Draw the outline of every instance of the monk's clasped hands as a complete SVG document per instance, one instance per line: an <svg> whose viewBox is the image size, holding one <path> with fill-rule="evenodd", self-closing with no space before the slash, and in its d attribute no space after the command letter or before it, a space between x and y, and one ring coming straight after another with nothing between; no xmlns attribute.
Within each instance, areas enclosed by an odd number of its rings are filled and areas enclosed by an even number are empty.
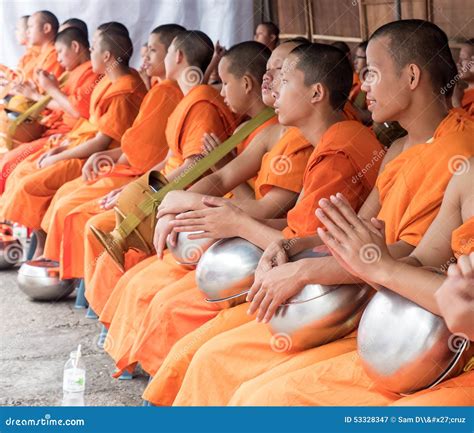
<svg viewBox="0 0 474 433"><path fill-rule="evenodd" d="M319 201L320 208L316 209L316 215L325 227L326 230L318 227L317 234L330 250L333 256L351 273L365 280L373 280L376 274L383 272L393 260L386 245L383 222L374 218L369 221L365 221L359 217L342 194L338 194Z"/></svg>

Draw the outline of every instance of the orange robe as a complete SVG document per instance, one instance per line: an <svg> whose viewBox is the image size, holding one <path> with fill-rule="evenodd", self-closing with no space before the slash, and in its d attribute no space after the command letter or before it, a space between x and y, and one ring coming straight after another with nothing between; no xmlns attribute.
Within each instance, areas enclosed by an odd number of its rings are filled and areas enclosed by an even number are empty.
<svg viewBox="0 0 474 433"><path fill-rule="evenodd" d="M474 150L471 142L473 123L467 117L453 117L451 113L439 126L434 135L434 141L416 145L402 153L387 165L377 181L382 206L378 218L385 219L388 242L393 243L400 239L409 240L415 246L424 234L439 210L446 187L453 173L450 169L452 157L471 157ZM280 352L276 355L269 344L268 335L261 330L262 324L253 322L215 337L199 349L188 368L185 378L174 404L181 405L215 404L220 405L228 403L241 384L254 378L283 362ZM323 359L327 359L326 352L327 344L319 347L299 353L297 356L303 364L310 361L319 362ZM347 337L331 343L331 347L340 347L341 354L356 348L354 340L352 349L347 345ZM208 383L209 370L225 380ZM249 362L249 350L259 359L254 370ZM293 369L297 368L298 363L293 361ZM254 336L258 333L262 336L258 339ZM295 356L288 353L288 358ZM157 377L161 376L158 370Z"/></svg>
<svg viewBox="0 0 474 433"><path fill-rule="evenodd" d="M60 261L61 279L83 278L84 254L83 249L84 243L83 234L85 225L90 216L100 212L98 204L98 199L115 189L123 186L135 179L165 158L168 150L165 134L166 123L169 117L183 96L176 82L167 80L162 83L154 86L145 97L133 125L124 134L120 143L123 151L131 165L118 165L106 167L103 173L95 181L86 182L80 177L62 186L55 195L41 224L44 231L48 233L45 246L44 256L49 259Z"/></svg>
<svg viewBox="0 0 474 433"><path fill-rule="evenodd" d="M59 110L51 112L49 116L42 121L47 128L43 134L43 137L29 143L24 143L13 150L6 153L0 160L0 193L3 193L6 181L9 175L20 162L29 156L44 148L45 145L49 147L59 142L59 138L50 139L51 135L61 134L65 134L73 129L76 124L79 120ZM72 104L79 112L82 118L87 119L89 118L91 94L95 86L100 80L100 76L93 72L91 62L87 61L80 65L70 72L67 80L62 90Z"/></svg>
<svg viewBox="0 0 474 433"><path fill-rule="evenodd" d="M195 286L194 277L194 272L187 267L176 264L171 254L167 254L163 261L158 261L155 256L148 260L150 264L144 269L134 277L127 286L120 289L115 289L101 316L101 320L108 318L106 313L111 302L120 297L118 306L113 313L109 331L114 343L114 350L109 352L116 362L119 369L125 368L137 361L136 356L140 355L140 361L145 369L152 366L154 360L153 347L150 351L140 350L130 356L130 352L141 321L150 302L160 303L158 299L170 299L169 285L192 273L192 278L187 278L187 284L177 284L178 292ZM262 158L261 167L255 182L255 198L259 199L268 193L274 186L297 193L301 191L304 169L313 148L296 128L290 128L286 132L267 154ZM181 337L180 332L172 332L171 330L166 336L175 341ZM216 310L211 306L212 314L217 314ZM148 321L154 322L154 317L150 316ZM169 347L167 343L165 348L166 354ZM207 317L206 311L201 318ZM144 322L144 328L149 326ZM167 290L160 290L165 286ZM149 278L154 275L153 279Z"/></svg>
<svg viewBox="0 0 474 433"><path fill-rule="evenodd" d="M470 116L474 116L474 88L470 88L465 91L461 102L461 106Z"/></svg>
<svg viewBox="0 0 474 433"><path fill-rule="evenodd" d="M198 85L191 90L181 101L168 119L166 130L166 138L169 148L173 153L173 157L169 159L164 170L163 175L169 173L181 165L185 159L202 153L202 138L205 132L214 132L223 139L230 135L235 128L235 118L224 103L218 92L212 86L204 85ZM122 274L108 254L101 254L103 248L98 248L94 241L89 242L90 236L86 228L85 239L85 275L86 296L91 307L97 314L101 314L104 305L118 280ZM143 259L146 255L130 250L127 254L136 257L127 259L134 263ZM96 217L98 223L107 225L109 223L100 217ZM104 286L104 279L110 284ZM113 228L114 224L110 222Z"/></svg>
<svg viewBox="0 0 474 433"><path fill-rule="evenodd" d="M1 214L2 218L19 223L33 229L39 229L43 217L56 191L65 183L81 175L82 167L85 161L77 158L60 161L48 167L41 169L37 167L37 160L45 153L41 150L27 158L18 165L8 179L5 192L0 200ZM110 148L117 147L124 132L132 123L138 112L138 108L146 92L146 88L138 74L134 71L113 82L104 77L95 88L91 97L90 120L81 119L66 137L69 142L69 148L75 147L94 137L99 132L112 138Z"/></svg>
<svg viewBox="0 0 474 433"><path fill-rule="evenodd" d="M474 371L466 371L474 367L466 362L465 372L458 376L443 382L431 389L419 391L411 395L404 397L384 392L376 388L374 383L365 373L356 351L352 351L323 362L319 360L309 363L311 357L306 357L306 365L294 361L285 363L241 385L230 400L229 405L330 405L371 406L375 405L418 406L470 406L474 404ZM474 232L474 217L472 217L452 233L451 247L456 256L474 251L472 236ZM469 360L469 354L465 354L464 359Z"/></svg>
<svg viewBox="0 0 474 433"><path fill-rule="evenodd" d="M155 404L168 405L172 403L179 389L188 365L194 354L206 341L219 334L249 322L252 318L245 313L249 305L238 306L224 311L219 311L204 302L203 297L194 284L182 294L158 303L155 299L148 310L132 353L146 371L155 376L143 396ZM313 215L320 199L339 192L344 192L355 209L360 207L373 187L384 152L382 147L370 130L356 121L342 121L329 128L313 151L306 166L303 181L303 190L299 200L287 216L289 226L283 232L291 237L313 235L320 223Z"/></svg>
<svg viewBox="0 0 474 433"><path fill-rule="evenodd" d="M54 75L57 79L65 71L63 67L59 62L57 58L57 53L53 42L52 42L41 48L39 53L35 61L35 66L32 73L33 74L32 79L36 84L39 87L37 80L37 73L42 70Z"/></svg>
<svg viewBox="0 0 474 433"><path fill-rule="evenodd" d="M353 75L353 83L352 88L349 95L349 101L354 105L361 109L367 109L366 94L361 88L362 86L362 82L358 74L354 72Z"/></svg>

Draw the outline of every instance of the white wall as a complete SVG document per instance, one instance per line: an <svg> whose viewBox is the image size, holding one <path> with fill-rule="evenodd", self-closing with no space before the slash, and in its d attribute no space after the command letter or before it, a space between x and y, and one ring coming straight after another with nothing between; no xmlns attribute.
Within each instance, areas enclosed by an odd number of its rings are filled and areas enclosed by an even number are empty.
<svg viewBox="0 0 474 433"><path fill-rule="evenodd" d="M72 17L80 18L88 24L90 36L99 24L110 21L119 21L126 25L129 29L134 46L134 56L131 64L136 66L139 62L139 48L147 39L150 30L160 24L173 23L180 24L191 30L197 29L206 32L214 42L219 40L227 47L235 43L251 39L253 32L253 0L0 0L0 63L13 67L24 50L17 45L14 34L16 20L23 15L28 15L38 10L46 9L56 14L60 22Z"/></svg>

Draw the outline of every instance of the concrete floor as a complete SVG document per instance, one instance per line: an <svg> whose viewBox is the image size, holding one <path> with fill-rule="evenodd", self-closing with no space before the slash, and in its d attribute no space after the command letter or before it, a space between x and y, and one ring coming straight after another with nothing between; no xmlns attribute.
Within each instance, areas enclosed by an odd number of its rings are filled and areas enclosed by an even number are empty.
<svg viewBox="0 0 474 433"><path fill-rule="evenodd" d="M141 396L148 379L142 375L128 381L120 381L110 377L114 369L113 361L96 345L100 326L97 321L85 318L85 310L74 310L74 295L63 301L53 303L33 302L18 289L16 281L17 270L0 271L0 405L31 406L48 406L61 405L63 367L69 357L69 353L80 343L86 368L86 386L85 401L87 406L133 406L142 404Z"/></svg>

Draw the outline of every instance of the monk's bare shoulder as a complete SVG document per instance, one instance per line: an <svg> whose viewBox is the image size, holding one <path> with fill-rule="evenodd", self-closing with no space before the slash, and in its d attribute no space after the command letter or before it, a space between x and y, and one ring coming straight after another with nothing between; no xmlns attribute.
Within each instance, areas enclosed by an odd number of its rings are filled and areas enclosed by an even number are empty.
<svg viewBox="0 0 474 433"><path fill-rule="evenodd" d="M460 159L457 167L457 170L453 175L449 183L445 196L449 197L450 201L457 202L461 209L463 220L466 220L474 215L474 157L469 159Z"/></svg>
<svg viewBox="0 0 474 433"><path fill-rule="evenodd" d="M406 142L406 136L400 138L392 143L385 155L380 167L379 172L380 173L382 172L386 165L402 153L404 149L404 146Z"/></svg>

